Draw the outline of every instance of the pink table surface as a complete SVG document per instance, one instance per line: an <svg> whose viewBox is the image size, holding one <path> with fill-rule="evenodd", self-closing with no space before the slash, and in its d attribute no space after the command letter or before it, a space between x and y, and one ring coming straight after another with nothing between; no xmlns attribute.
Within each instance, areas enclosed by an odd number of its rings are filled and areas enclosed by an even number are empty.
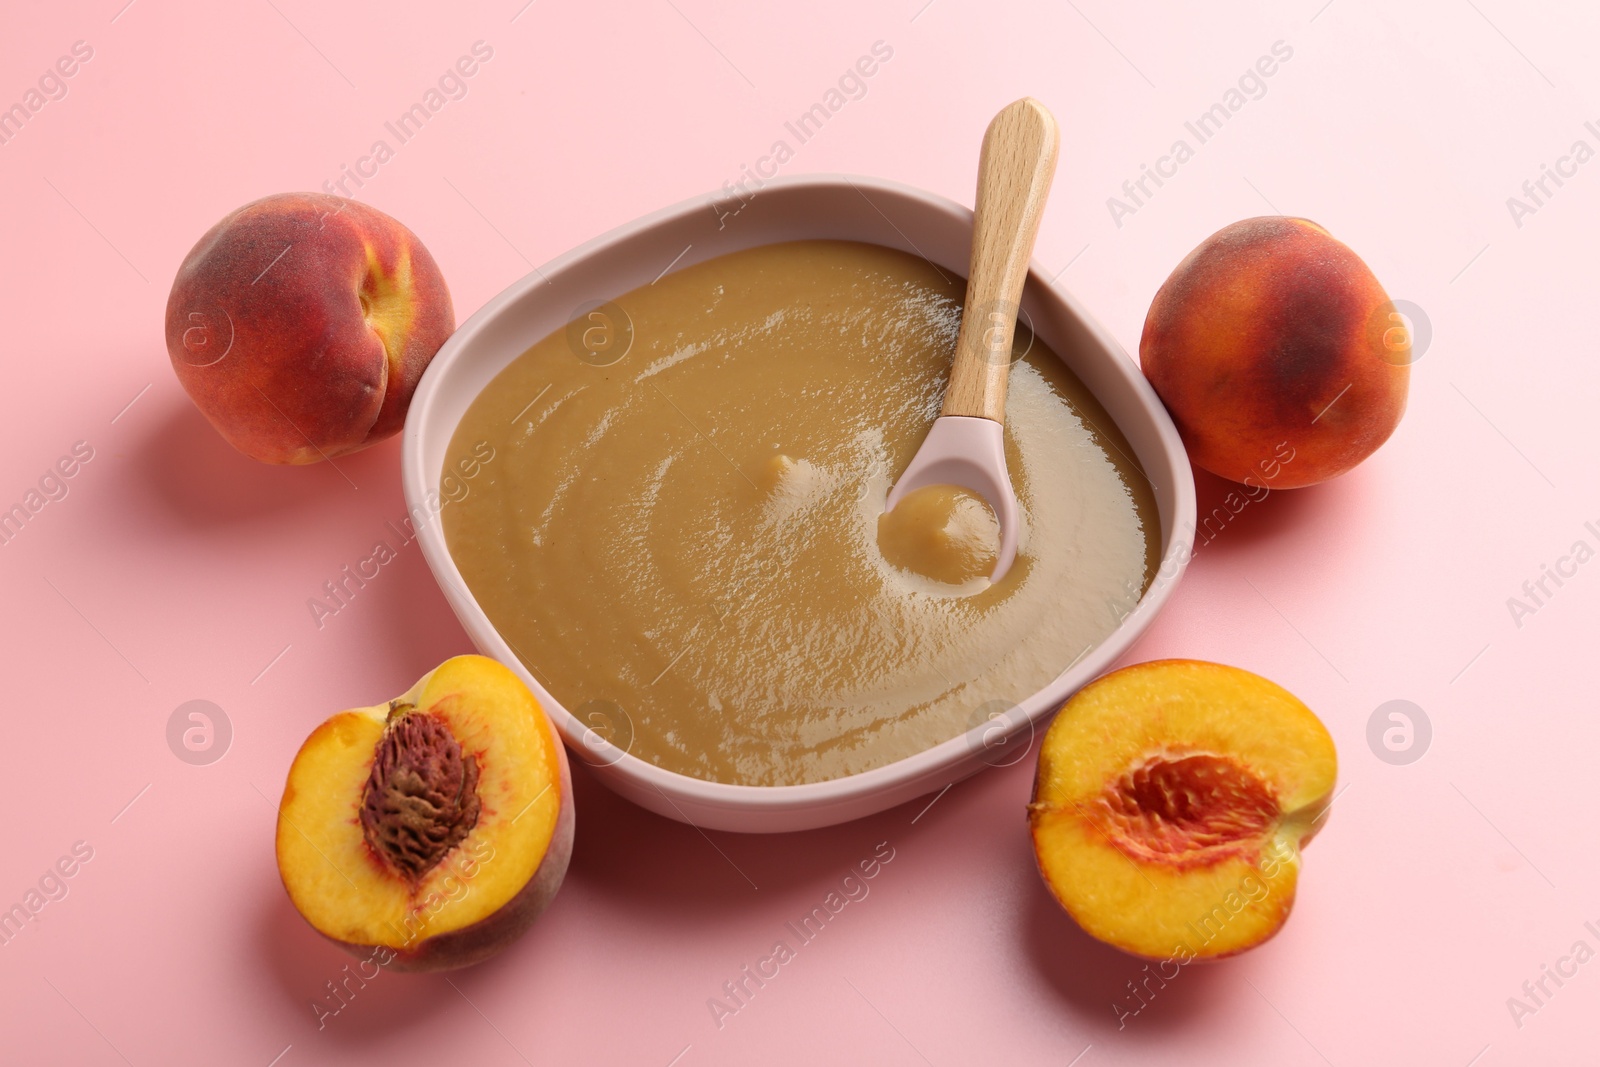
<svg viewBox="0 0 1600 1067"><path fill-rule="evenodd" d="M1570 557L1577 541L1599 548L1593 314L1600 178L1595 9L1503 1L1220 3L1171 12L1101 0L1036 5L947 0L773 6L684 1L407 5L103 0L9 6L0 35L0 106L22 101L61 57L93 50L0 148L0 299L5 331L0 507L19 502L75 444L93 455L0 551L5 678L0 909L55 893L0 953L0 1060L26 1064L602 1063L1455 1064L1589 1064L1600 989L1600 871L1594 828L1594 668L1600 565ZM785 139L796 152L782 172L847 171L898 179L970 203L978 141L993 111L1027 93L1055 109L1064 155L1037 252L1133 353L1152 293L1183 254L1229 220L1281 210L1323 222L1432 323L1403 426L1375 458L1338 482L1253 503L1204 548L1135 659L1185 655L1236 663L1280 681L1321 713L1340 747L1343 793L1307 858L1294 915L1278 938L1237 960L1186 969L1131 1015L1140 963L1090 941L1052 904L1035 871L1023 820L1033 757L859 823L783 837L703 833L631 807L579 770L577 848L564 890L533 932L493 962L449 977L380 975L321 1023L314 1007L349 959L311 933L287 903L273 864L274 804L296 746L326 714L396 694L443 657L470 649L414 545L319 630L305 602L401 516L397 441L316 469L269 469L231 452L196 413L169 370L160 327L170 276L199 233L242 201L335 180L479 40L493 57L355 193L413 227L443 266L462 318L530 267L636 215L722 186ZM895 856L858 900L729 1017L707 1005L882 842ZM197 698L220 706L233 732L224 759L198 767L174 758L165 731L175 707ZM1368 746L1368 718L1388 700L1413 701L1433 725L1424 757L1395 765ZM893 56L802 146L786 128L880 40ZM1186 129L1277 44L1292 52L1203 145ZM1182 137L1194 155L1135 203L1121 189ZM1558 563L1570 575L1519 618L1507 601ZM75 848L93 856L59 884L45 875ZM1223 484L1201 475L1202 513L1221 499Z"/></svg>

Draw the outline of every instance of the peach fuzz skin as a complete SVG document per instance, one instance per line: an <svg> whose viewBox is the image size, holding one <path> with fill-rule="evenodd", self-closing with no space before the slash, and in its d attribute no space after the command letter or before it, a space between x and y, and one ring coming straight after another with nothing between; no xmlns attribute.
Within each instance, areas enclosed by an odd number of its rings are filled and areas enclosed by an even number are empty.
<svg viewBox="0 0 1600 1067"><path fill-rule="evenodd" d="M1388 295L1360 257L1309 220L1274 216L1237 221L1207 238L1179 264L1155 295L1139 342L1142 368L1171 415L1194 463L1222 477L1254 486L1293 488L1319 483L1346 472L1375 451L1394 431L1404 411L1409 381L1409 343Z"/></svg>
<svg viewBox="0 0 1600 1067"><path fill-rule="evenodd" d="M177 272L168 301L165 324L168 351L179 380L206 418L239 451L265 463L308 464L360 450L399 431L422 371L456 326L453 306L444 279L430 254L407 228L375 208L335 196L308 193L274 195L240 207L212 227L192 249Z"/></svg>

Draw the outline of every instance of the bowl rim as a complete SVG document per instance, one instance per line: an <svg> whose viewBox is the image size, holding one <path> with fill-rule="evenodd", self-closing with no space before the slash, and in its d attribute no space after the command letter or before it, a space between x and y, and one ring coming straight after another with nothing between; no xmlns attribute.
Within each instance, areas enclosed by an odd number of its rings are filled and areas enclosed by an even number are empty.
<svg viewBox="0 0 1600 1067"><path fill-rule="evenodd" d="M887 765L836 778L792 785L750 785L709 781L663 768L603 740L546 689L494 626L462 578L444 542L437 489L443 470L424 471L424 437L440 432L434 411L442 385L494 321L565 271L626 240L731 199L726 189L686 199L617 226L534 268L489 299L454 331L430 362L415 391L402 434L402 486L408 514L424 518L413 526L429 568L469 637L482 649L486 643L528 684L576 758L597 770L610 787L613 774L658 792L689 823L674 797L700 808L773 815L859 805L877 795L946 769L952 782L984 768L986 760L964 770L959 765L974 752L973 737L994 727L985 723ZM1150 383L1123 347L1065 288L1058 286L1037 260L1031 260L1025 300L1029 291L1042 291L1060 303L1102 351L1089 358L1104 358L1152 419L1159 448L1175 473L1171 515L1157 515L1163 545L1155 576L1138 603L1106 637L1070 662L1050 682L1012 707L1023 714L1006 722L1003 742L1027 728L1032 736L1071 696L1133 647L1163 607L1190 560L1198 513L1190 463L1176 428ZM973 210L938 194L892 180L841 173L810 173L766 179L751 196L763 198L815 189L850 189L913 201L971 228ZM585 746L605 757L597 762L582 753ZM453 435L459 419L447 429Z"/></svg>

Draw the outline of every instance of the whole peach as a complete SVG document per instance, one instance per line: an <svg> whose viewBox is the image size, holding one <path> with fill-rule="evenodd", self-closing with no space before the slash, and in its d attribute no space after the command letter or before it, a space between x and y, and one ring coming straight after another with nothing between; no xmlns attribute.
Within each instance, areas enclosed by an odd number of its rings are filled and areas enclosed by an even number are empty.
<svg viewBox="0 0 1600 1067"><path fill-rule="evenodd" d="M206 418L238 450L265 463L306 464L357 451L399 431L422 371L456 326L453 306L444 279L430 254L408 229L382 211L332 195L291 193L266 197L237 209L212 227L191 250L177 272L168 301L165 326L168 351L179 380Z"/></svg>
<svg viewBox="0 0 1600 1067"><path fill-rule="evenodd" d="M1183 260L1157 292L1146 319L1140 345L1142 369L1170 412L1194 463L1229 480L1274 488L1292 488L1318 483L1344 473L1375 451L1393 433L1405 409L1411 354L1408 335L1393 303L1363 260L1319 225L1304 219L1274 216L1240 220L1211 235Z"/></svg>

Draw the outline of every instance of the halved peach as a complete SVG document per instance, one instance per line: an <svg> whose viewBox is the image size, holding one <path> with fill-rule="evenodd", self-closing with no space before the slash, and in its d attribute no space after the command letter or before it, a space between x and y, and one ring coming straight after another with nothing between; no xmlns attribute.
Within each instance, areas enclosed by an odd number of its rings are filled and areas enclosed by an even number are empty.
<svg viewBox="0 0 1600 1067"><path fill-rule="evenodd" d="M570 858L574 825L570 773L564 750L533 694L510 670L490 658L468 655L449 659L396 700L336 714L316 729L301 748L290 769L279 812L275 847L280 874L293 904L312 927L351 952L397 970L443 971L479 962L506 947L545 909L559 888Z"/></svg>
<svg viewBox="0 0 1600 1067"><path fill-rule="evenodd" d="M1161 660L1123 668L1088 685L1065 704L1043 739L1029 818L1039 871L1057 899L1089 935L1134 955L1180 961L1230 955L1257 945L1278 931L1293 906L1302 848L1320 827L1337 777L1334 741L1320 720L1292 694L1264 678L1237 668L1194 660Z"/></svg>

